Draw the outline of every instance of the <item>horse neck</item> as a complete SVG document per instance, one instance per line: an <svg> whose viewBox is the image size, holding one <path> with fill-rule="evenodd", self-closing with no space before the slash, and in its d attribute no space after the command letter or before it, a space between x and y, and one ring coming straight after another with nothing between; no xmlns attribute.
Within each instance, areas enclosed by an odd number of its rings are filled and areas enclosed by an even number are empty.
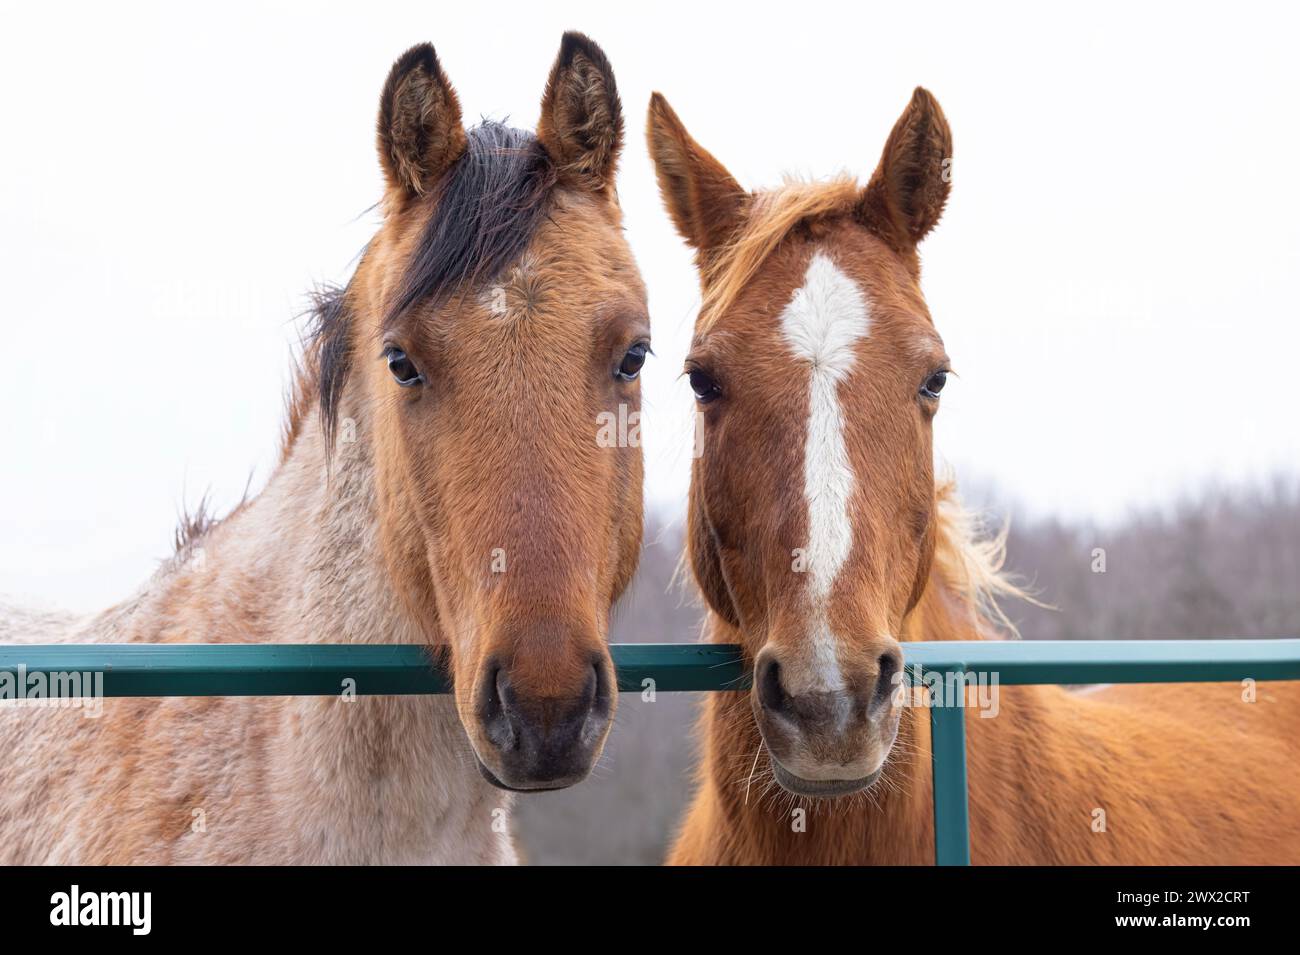
<svg viewBox="0 0 1300 955"><path fill-rule="evenodd" d="M868 793L830 802L796 800L775 784L746 693L715 693L707 699L704 722L706 742L703 771L709 798L725 818L704 824L724 846L723 862L772 864L923 864L932 860L933 849L925 834L932 830L932 789L926 709L908 706L901 714L899 736L881 778ZM979 627L969 601L934 570L925 589L905 623L904 641L980 639ZM709 629L711 642L742 642L738 632L710 613ZM803 830L796 829L795 809L804 808Z"/></svg>
<svg viewBox="0 0 1300 955"><path fill-rule="evenodd" d="M381 553L375 504L373 459L364 406L345 398L341 414L352 421L331 454L313 416L299 428L265 488L202 536L180 551L134 601L111 612L127 639L151 641L414 643L426 639L395 597Z"/></svg>
<svg viewBox="0 0 1300 955"><path fill-rule="evenodd" d="M131 601L102 615L94 638L104 642L419 643L438 639L424 635L398 602L381 550L368 422L362 403L345 397L339 413L349 424L331 456L313 417L300 423L281 462L262 491L181 552ZM332 696L282 697L224 710L224 721L247 720L246 748L226 758L235 775L261 778L265 767L275 767L259 796L263 815L244 820L253 829L266 817L287 833L272 854L276 860L312 863L478 863L514 861L509 833L495 831L498 815L512 800L480 777L451 695L430 696L367 696L348 702ZM158 719L149 732L167 735L171 725ZM260 838L261 831L245 831L235 838Z"/></svg>

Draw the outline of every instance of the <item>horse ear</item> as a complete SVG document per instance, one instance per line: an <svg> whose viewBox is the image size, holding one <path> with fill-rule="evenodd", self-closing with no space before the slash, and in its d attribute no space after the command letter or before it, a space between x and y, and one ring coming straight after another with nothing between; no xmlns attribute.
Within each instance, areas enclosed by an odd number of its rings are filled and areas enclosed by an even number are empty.
<svg viewBox="0 0 1300 955"><path fill-rule="evenodd" d="M950 128L937 101L926 89L917 87L908 106L895 125L887 141L879 164L860 197L859 214L865 224L901 252L910 253L939 220L950 191L952 140Z"/></svg>
<svg viewBox="0 0 1300 955"><path fill-rule="evenodd" d="M544 92L537 137L557 167L561 180L572 186L612 194L618 155L623 142L623 121L621 105L611 67L602 49L583 34L571 31L565 33Z"/></svg>
<svg viewBox="0 0 1300 955"><path fill-rule="evenodd" d="M647 121L647 139L663 201L680 234L699 253L701 262L725 244L741 225L750 198L722 164L692 138L665 98L657 92L651 96Z"/></svg>
<svg viewBox="0 0 1300 955"><path fill-rule="evenodd" d="M382 92L378 125L378 152L390 188L408 197L427 193L466 149L467 139L457 95L442 71L433 47L427 43L412 47L394 63Z"/></svg>

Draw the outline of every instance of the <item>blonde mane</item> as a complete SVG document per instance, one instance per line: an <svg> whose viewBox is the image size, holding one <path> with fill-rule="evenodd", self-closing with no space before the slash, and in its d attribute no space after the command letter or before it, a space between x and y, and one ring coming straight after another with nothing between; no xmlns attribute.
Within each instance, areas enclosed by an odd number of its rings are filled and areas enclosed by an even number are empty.
<svg viewBox="0 0 1300 955"><path fill-rule="evenodd" d="M1009 522L1004 522L996 532L989 534L986 520L980 514L969 509L960 500L955 479L949 474L936 483L936 537L933 566L942 581L956 598L964 603L979 636L985 639L1018 639L1021 634L999 604L1001 598L1017 599L1045 607L1005 567Z"/></svg>

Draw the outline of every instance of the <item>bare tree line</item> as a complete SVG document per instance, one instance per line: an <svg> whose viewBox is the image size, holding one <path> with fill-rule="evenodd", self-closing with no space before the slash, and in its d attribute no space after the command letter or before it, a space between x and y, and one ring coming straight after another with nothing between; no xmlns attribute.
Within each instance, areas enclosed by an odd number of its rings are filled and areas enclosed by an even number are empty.
<svg viewBox="0 0 1300 955"><path fill-rule="evenodd" d="M1300 636L1300 480L1279 478L1250 489L1208 489L1159 511L1145 511L1109 525L1048 520L1010 524L1007 565L1055 610L1021 604L1006 608L1025 639L1166 639Z"/></svg>

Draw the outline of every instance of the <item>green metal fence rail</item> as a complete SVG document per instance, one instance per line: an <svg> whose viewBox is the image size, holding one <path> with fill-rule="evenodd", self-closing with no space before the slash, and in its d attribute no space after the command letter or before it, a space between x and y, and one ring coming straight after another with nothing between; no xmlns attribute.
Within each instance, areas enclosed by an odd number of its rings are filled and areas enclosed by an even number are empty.
<svg viewBox="0 0 1300 955"><path fill-rule="evenodd" d="M33 675L45 674L48 695L61 695L73 683L48 677L76 673L102 674L102 695L110 697L337 695L348 685L360 696L447 693L449 685L426 647L403 645L94 644L90 645L0 645L0 674L11 673L30 687ZM947 642L902 644L908 677L954 686L983 674L1000 685L1300 680L1300 639L1258 640ZM719 691L748 689L750 679L739 648L731 645L671 644L622 644L611 647L621 691L641 691L650 679L657 691ZM930 706L936 864L967 865L970 861L964 706Z"/></svg>

